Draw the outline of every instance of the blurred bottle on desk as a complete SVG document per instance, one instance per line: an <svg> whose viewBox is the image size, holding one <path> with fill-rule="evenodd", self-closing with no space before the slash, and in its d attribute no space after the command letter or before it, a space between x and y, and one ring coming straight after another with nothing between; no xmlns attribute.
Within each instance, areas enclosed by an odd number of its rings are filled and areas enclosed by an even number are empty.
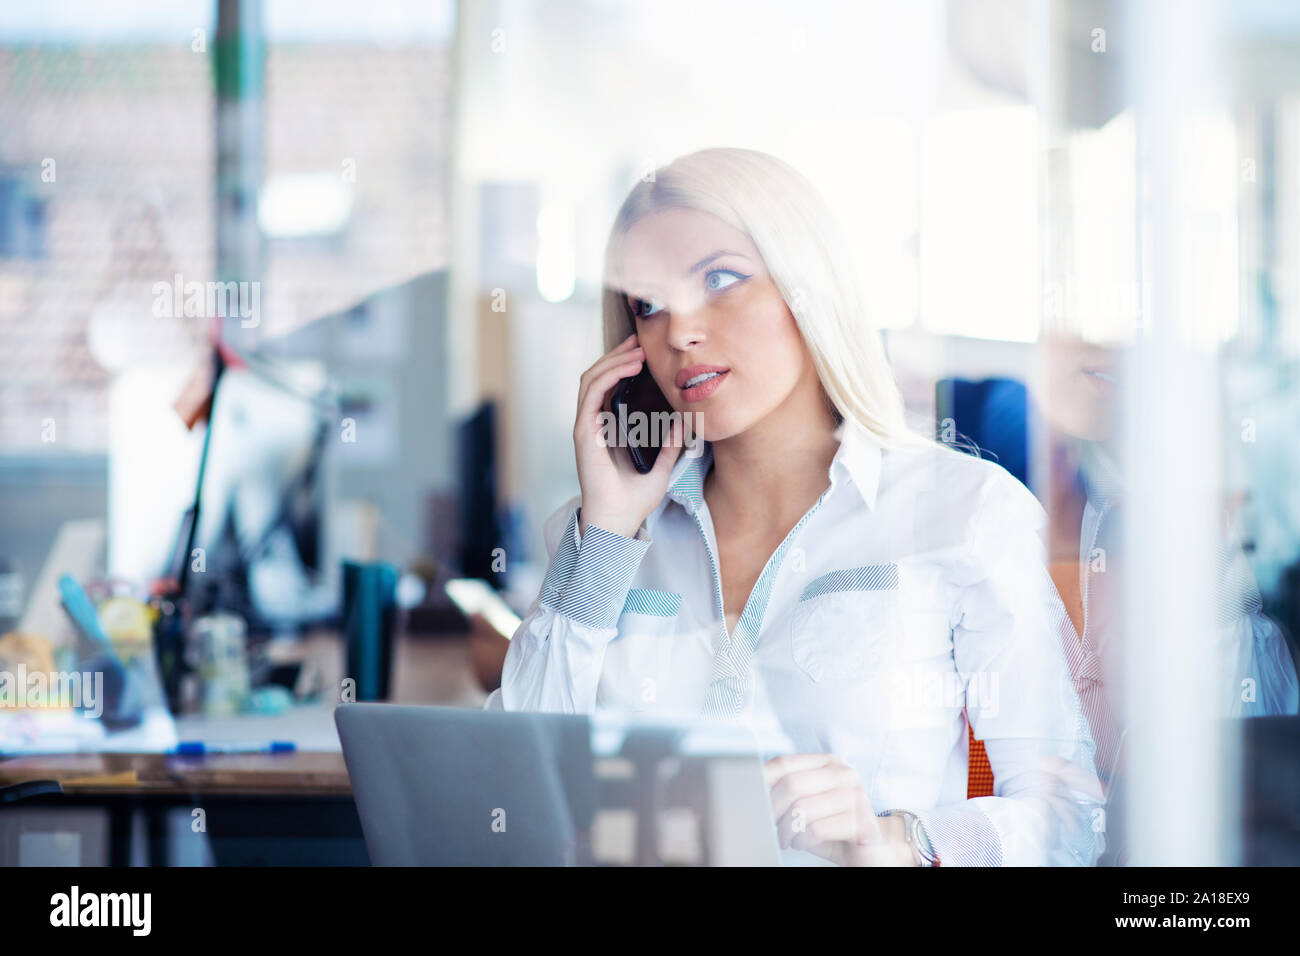
<svg viewBox="0 0 1300 956"><path fill-rule="evenodd" d="M354 681L355 701L382 701L388 699L398 607L397 602L398 569L391 564L345 560L343 564L343 628L346 645L346 670L343 678Z"/></svg>
<svg viewBox="0 0 1300 956"><path fill-rule="evenodd" d="M234 614L219 613L196 619L193 629L193 638L199 661L200 696L202 713L208 717L229 716L241 712L250 693L250 672L247 649L245 621Z"/></svg>

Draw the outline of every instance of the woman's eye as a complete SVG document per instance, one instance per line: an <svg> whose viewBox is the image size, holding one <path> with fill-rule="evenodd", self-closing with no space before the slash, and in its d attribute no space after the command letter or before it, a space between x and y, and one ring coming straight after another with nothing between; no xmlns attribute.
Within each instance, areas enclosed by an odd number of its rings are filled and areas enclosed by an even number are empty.
<svg viewBox="0 0 1300 956"><path fill-rule="evenodd" d="M729 269L716 269L707 273L705 279L706 288L710 291L719 291L750 277Z"/></svg>
<svg viewBox="0 0 1300 956"><path fill-rule="evenodd" d="M634 299L633 314L638 318L648 318L658 311L662 310L662 306L649 300Z"/></svg>

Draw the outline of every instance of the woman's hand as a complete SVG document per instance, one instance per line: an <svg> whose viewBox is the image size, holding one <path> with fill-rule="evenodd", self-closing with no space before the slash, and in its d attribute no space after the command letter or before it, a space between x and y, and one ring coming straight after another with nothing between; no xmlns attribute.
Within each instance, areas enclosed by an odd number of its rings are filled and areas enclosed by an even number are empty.
<svg viewBox="0 0 1300 956"><path fill-rule="evenodd" d="M808 851L843 866L919 866L916 854L907 843L902 818L894 816L876 818L857 772L833 754L796 754L779 756L768 761L764 769L781 846Z"/></svg>
<svg viewBox="0 0 1300 956"><path fill-rule="evenodd" d="M681 449L682 424L680 415L673 415L671 429L651 472L643 475L636 471L626 448L606 446L601 411L607 411L609 395L620 380L638 374L644 361L644 352L637 344L636 336L632 335L590 367L581 377L574 434L575 453L582 498L580 532L584 533L589 524L628 537L634 537L642 522L658 505L666 492L670 475Z"/></svg>

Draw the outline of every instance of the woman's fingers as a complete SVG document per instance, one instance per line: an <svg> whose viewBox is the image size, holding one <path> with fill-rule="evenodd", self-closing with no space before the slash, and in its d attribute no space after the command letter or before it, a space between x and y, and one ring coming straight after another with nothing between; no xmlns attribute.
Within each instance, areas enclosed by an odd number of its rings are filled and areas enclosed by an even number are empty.
<svg viewBox="0 0 1300 956"><path fill-rule="evenodd" d="M590 404L594 397L602 397L607 388L599 388L600 384L609 382L612 371L640 365L644 360L644 352L639 348L622 349L605 356L586 371L580 381L578 410L580 415Z"/></svg>
<svg viewBox="0 0 1300 956"><path fill-rule="evenodd" d="M643 360L636 351L620 363L607 365L602 373L585 382L580 396L575 433L584 435L590 429L595 429L599 426L598 413L603 410L606 396L619 380L636 374L643 364Z"/></svg>
<svg viewBox="0 0 1300 956"><path fill-rule="evenodd" d="M856 842L860 845L875 843L881 840L882 836L881 820L877 816L864 787L859 785L856 796L858 801L856 812L860 824L857 834Z"/></svg>
<svg viewBox="0 0 1300 956"><path fill-rule="evenodd" d="M778 838L782 847L805 848L810 839L815 844L831 839L856 840L861 822L856 820L858 801L854 793L850 788L842 786L830 790L797 798L777 822ZM831 827L826 821L847 814L855 817L855 825L840 832L838 823Z"/></svg>
<svg viewBox="0 0 1300 956"><path fill-rule="evenodd" d="M771 788L771 800L781 846L810 851L840 863L861 858L865 848L879 842L882 832L860 777L855 770L835 754L794 754L773 758L764 765L765 776Z"/></svg>
<svg viewBox="0 0 1300 956"><path fill-rule="evenodd" d="M590 383L612 365L624 363L633 354L642 352L637 341L636 336L632 335L601 357L580 376L579 407L581 407L581 399L588 389Z"/></svg>
<svg viewBox="0 0 1300 956"><path fill-rule="evenodd" d="M682 444L682 437L684 430L681 413L674 412L671 417L671 423L668 435L661 446L659 454L651 472L660 480L666 483L669 475L681 454Z"/></svg>
<svg viewBox="0 0 1300 956"><path fill-rule="evenodd" d="M842 847L827 848L825 844L856 844L861 825L858 812L852 808L811 820L801 832L795 832L781 844L793 849L809 851L839 862L847 854Z"/></svg>
<svg viewBox="0 0 1300 956"><path fill-rule="evenodd" d="M794 771L817 768L838 760L833 754L787 754L774 757L765 762L763 770L767 786L771 787L787 774Z"/></svg>
<svg viewBox="0 0 1300 956"><path fill-rule="evenodd" d="M854 770L841 762L838 758L828 755L830 759L824 763L790 771L781 776L771 787L771 800L774 816L778 819L787 813L793 804L799 799L842 787L860 786L860 780Z"/></svg>

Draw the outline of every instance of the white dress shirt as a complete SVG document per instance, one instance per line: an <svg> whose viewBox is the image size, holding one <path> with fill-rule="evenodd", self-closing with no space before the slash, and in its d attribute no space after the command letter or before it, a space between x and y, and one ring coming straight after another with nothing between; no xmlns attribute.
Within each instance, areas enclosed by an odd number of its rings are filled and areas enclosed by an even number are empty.
<svg viewBox="0 0 1300 956"><path fill-rule="evenodd" d="M737 720L766 733L777 726L796 752L837 754L858 772L874 811L903 808L920 815L942 865L1091 865L1102 848L1096 821L1100 798L1090 738L1062 647L1065 611L1046 569L1043 536L1047 517L1033 495L1000 466L935 444L885 451L867 430L845 422L824 493L768 559L732 634L726 632L715 532L702 487L712 460L711 444L697 439L676 462L666 496L632 539L592 526L580 536L577 497L548 519L545 535L550 562L540 593L510 644L500 686L485 707L581 713L612 709L668 718ZM967 800L968 718L985 746L995 779L996 795Z"/></svg>

